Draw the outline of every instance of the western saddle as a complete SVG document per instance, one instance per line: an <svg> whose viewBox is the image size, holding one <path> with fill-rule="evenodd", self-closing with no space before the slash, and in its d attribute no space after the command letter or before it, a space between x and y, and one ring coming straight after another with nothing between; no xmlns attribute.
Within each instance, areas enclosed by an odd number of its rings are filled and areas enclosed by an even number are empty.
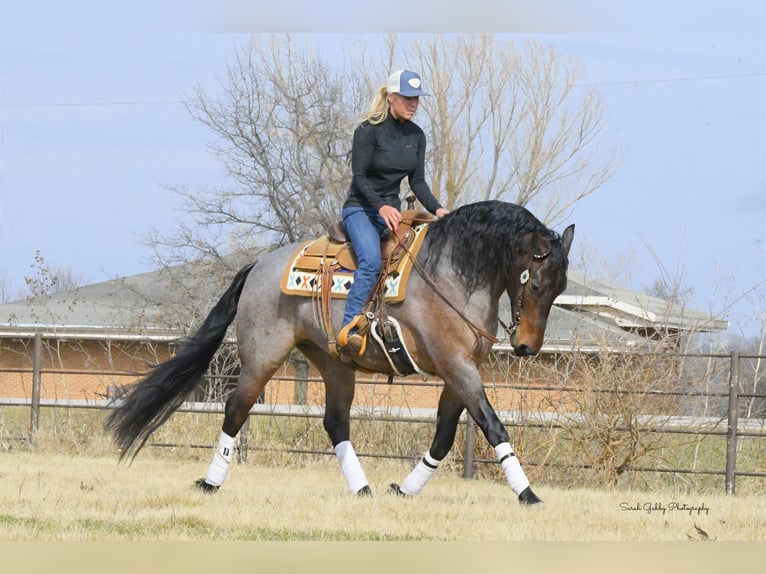
<svg viewBox="0 0 766 574"><path fill-rule="evenodd" d="M412 265L404 265L406 257L413 258L412 248L419 247L420 240L414 245L417 234L414 228L432 220L434 216L422 210L408 209L402 213L402 219L395 234L390 233L381 241L382 269L375 286L372 290L365 306L365 312L355 318L353 322L342 329L336 338L331 319L330 304L331 298L345 296L332 293L334 274L341 272L354 272L357 268L357 260L352 247L341 222L336 223L329 227L326 234L301 248L300 252L289 265L288 271L298 271L310 274L317 279L314 287L306 293L317 299L322 325L328 337L330 353L340 357L340 350L346 346L351 328L356 330L364 337L364 344L359 354L364 354L367 339L366 334L369 328L368 319L385 312L384 303L385 281L389 274L399 272L405 266L409 272Z"/></svg>

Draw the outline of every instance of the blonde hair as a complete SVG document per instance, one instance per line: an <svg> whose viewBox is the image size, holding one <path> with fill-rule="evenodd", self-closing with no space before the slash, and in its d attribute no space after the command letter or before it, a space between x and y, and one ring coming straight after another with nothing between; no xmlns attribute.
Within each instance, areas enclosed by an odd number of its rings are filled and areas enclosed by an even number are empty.
<svg viewBox="0 0 766 574"><path fill-rule="evenodd" d="M372 102L366 114L363 119L363 121L368 121L370 124L375 125L382 123L387 118L389 111L389 106L387 97L388 93L386 84L378 89Z"/></svg>

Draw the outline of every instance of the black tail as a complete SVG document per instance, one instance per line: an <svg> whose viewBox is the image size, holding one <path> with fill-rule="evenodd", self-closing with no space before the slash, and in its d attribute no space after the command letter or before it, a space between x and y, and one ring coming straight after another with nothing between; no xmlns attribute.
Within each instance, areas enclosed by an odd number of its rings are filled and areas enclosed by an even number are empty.
<svg viewBox="0 0 766 574"><path fill-rule="evenodd" d="M146 442L150 435L168 419L182 403L204 375L236 314L238 301L247 276L254 265L250 264L239 271L225 293L208 315L203 324L175 356L158 366L143 379L126 392L123 402L110 414L105 423L105 428L113 433L116 444L121 448L121 459L134 458Z"/></svg>

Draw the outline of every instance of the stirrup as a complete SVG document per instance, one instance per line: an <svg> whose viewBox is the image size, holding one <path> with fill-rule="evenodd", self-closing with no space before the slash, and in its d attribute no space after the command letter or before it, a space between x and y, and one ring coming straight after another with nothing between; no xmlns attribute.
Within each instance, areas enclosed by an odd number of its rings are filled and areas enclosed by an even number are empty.
<svg viewBox="0 0 766 574"><path fill-rule="evenodd" d="M354 353L358 356L362 356L366 350L367 336L358 331L360 331L369 324L366 316L362 314L355 316L351 322L341 329L338 335L337 342L343 348L348 348L348 340L352 329L357 329L357 333L362 339L361 347L358 353Z"/></svg>

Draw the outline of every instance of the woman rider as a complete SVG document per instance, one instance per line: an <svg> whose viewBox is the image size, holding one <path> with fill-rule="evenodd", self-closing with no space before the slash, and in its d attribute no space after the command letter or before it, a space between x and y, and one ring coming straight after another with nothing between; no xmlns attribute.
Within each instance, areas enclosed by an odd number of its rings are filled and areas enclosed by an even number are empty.
<svg viewBox="0 0 766 574"><path fill-rule="evenodd" d="M417 73L404 69L391 74L386 84L380 87L365 118L354 132L352 150L352 179L347 197L342 210L343 223L357 258L357 269L346 300L342 328L347 326L360 314L381 270L382 261L379 241L389 233L397 231L401 218L400 182L407 176L409 185L422 205L432 214L442 217L448 213L434 196L424 177L426 137L422 129L411 120L417 110L420 96L425 94L422 90L421 78ZM362 347L362 337L352 330L346 348L357 355Z"/></svg>

